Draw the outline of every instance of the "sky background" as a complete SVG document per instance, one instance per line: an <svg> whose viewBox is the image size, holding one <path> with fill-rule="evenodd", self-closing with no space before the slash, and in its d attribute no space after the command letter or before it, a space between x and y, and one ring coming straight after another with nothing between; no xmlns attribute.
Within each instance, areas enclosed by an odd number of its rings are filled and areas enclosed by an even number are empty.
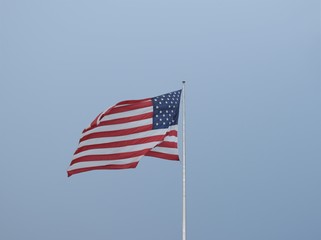
<svg viewBox="0 0 321 240"><path fill-rule="evenodd" d="M0 154L0 239L11 240L29 239L36 240L76 239L81 240L122 240L129 239L150 240L181 239L181 163L146 157L141 160L137 169L117 171L92 171L67 178L66 171L76 148L81 132L101 111L121 100L151 97L179 89L182 80L186 80L187 137L187 238L202 240L285 240L321 240L321 70L321 41L320 0L210 0L185 1L171 0L154 1L148 0L87 1L79 0L0 0Z"/></svg>

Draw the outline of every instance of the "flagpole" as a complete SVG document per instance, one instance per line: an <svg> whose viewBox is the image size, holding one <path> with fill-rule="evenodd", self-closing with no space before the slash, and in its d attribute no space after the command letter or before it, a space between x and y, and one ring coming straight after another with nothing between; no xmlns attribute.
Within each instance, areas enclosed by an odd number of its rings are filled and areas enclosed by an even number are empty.
<svg viewBox="0 0 321 240"><path fill-rule="evenodd" d="M182 92L182 100L183 110L182 108L183 116L183 133L182 140L183 146L182 151L183 149L182 168L182 240L186 240L186 148L185 121L185 116L186 118L185 111L186 111L185 106L185 81L182 81L183 85Z"/></svg>

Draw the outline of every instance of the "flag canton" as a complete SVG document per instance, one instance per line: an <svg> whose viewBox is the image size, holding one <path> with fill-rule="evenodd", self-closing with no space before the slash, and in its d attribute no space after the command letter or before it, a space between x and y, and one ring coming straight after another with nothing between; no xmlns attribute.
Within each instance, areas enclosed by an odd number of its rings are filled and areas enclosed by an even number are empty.
<svg viewBox="0 0 321 240"><path fill-rule="evenodd" d="M180 100L181 94L181 90L178 90L173 92L156 97L152 98L153 106L153 129L156 129L167 128L172 125L176 125L178 123L179 111Z"/></svg>

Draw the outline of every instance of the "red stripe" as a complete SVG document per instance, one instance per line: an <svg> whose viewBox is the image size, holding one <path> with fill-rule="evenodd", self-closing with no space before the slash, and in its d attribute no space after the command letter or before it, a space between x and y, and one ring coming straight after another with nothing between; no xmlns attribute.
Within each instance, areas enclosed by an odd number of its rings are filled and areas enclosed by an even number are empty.
<svg viewBox="0 0 321 240"><path fill-rule="evenodd" d="M142 101L144 102L140 102L133 104L132 104L125 106L120 106L118 107L117 105L110 109L110 111L108 111L108 114L104 113L102 117L106 116L106 115L112 114L134 110L142 108L149 107L153 105L151 101L145 102L147 101Z"/></svg>
<svg viewBox="0 0 321 240"><path fill-rule="evenodd" d="M116 107L120 105L131 104L140 103L138 102L143 102L151 100L151 98L144 98L146 99L132 100L126 100L119 102L116 104L115 105Z"/></svg>
<svg viewBox="0 0 321 240"><path fill-rule="evenodd" d="M177 130L172 130L168 132L167 131L166 136L176 136L177 138L178 135Z"/></svg>
<svg viewBox="0 0 321 240"><path fill-rule="evenodd" d="M98 126L104 126L108 125L119 124L124 123L137 121L151 118L153 117L153 113L151 112L143 114L142 114L130 117L121 118L112 120L102 121L100 122Z"/></svg>
<svg viewBox="0 0 321 240"><path fill-rule="evenodd" d="M132 145L147 143L157 141L161 141L165 138L164 137L163 135L155 135L157 136L152 136L143 138L139 138L130 140L121 141L106 143L89 145L87 146L79 147L74 154L93 149L110 148L118 147L122 147Z"/></svg>
<svg viewBox="0 0 321 240"><path fill-rule="evenodd" d="M100 117L102 114L101 112L91 123L89 127L86 128L81 132L84 133L96 127L97 126L97 122Z"/></svg>
<svg viewBox="0 0 321 240"><path fill-rule="evenodd" d="M93 167L89 167L77 169L69 171L67 171L69 177L73 175L78 173L85 172L93 170L99 170L114 169L112 170L123 169L136 168L136 167L138 164L138 162L134 162L134 163L125 164L113 165L99 166Z"/></svg>
<svg viewBox="0 0 321 240"><path fill-rule="evenodd" d="M79 162L94 161L114 160L116 160L130 158L141 156L145 155L146 153L147 152L151 150L151 148L150 148L142 150L129 152L121 153L110 154L100 155L92 155L84 156L77 158L73 160L72 161L70 165L72 165Z"/></svg>
<svg viewBox="0 0 321 240"><path fill-rule="evenodd" d="M122 136L137 133L141 132L148 131L152 130L152 124L147 125L138 127L120 130L109 131L93 133L89 134L85 136L80 139L79 143L89 139L98 138L109 137Z"/></svg>
<svg viewBox="0 0 321 240"><path fill-rule="evenodd" d="M151 151L149 151L149 152L145 154L145 156L149 156L153 157L160 158L168 160L174 160L178 161L179 160L179 156L177 155L163 153Z"/></svg>
<svg viewBox="0 0 321 240"><path fill-rule="evenodd" d="M156 146L159 147L174 148L178 148L178 146L177 142L169 142L163 141L165 142L162 142L158 145Z"/></svg>

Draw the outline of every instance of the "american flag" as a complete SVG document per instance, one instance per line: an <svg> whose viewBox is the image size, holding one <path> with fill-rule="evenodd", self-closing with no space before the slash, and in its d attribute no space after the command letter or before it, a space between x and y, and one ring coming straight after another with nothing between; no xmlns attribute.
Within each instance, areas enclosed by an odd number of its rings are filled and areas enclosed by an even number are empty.
<svg viewBox="0 0 321 240"><path fill-rule="evenodd" d="M84 130L80 139L78 148L75 152L72 160L67 172L69 176L79 173L93 170L112 169L120 169L135 168L140 160L143 156L150 156L170 160L179 160L177 142L178 122L181 90L172 92L155 97L138 100L128 100L120 102L98 115L90 125Z"/></svg>

